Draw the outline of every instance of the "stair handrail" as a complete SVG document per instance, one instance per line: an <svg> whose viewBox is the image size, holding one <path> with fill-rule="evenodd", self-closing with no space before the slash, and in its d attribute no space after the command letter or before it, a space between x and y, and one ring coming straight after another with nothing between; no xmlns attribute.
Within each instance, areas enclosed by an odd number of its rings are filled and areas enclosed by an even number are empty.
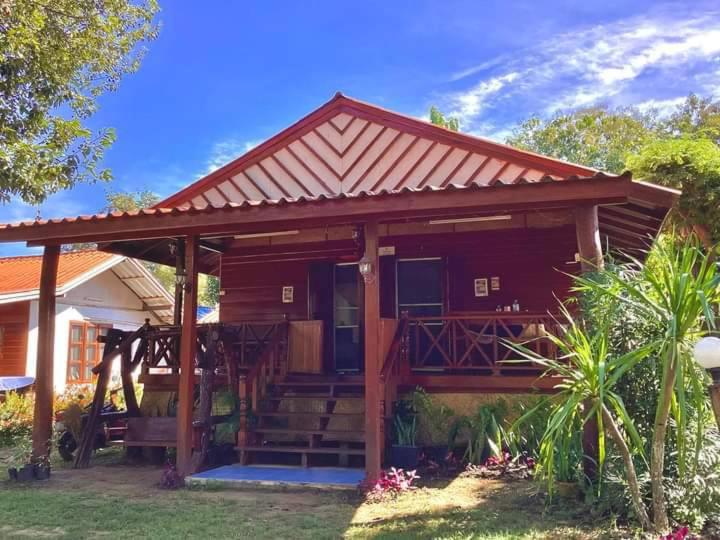
<svg viewBox="0 0 720 540"><path fill-rule="evenodd" d="M405 349L409 317L408 312L402 312L400 317L389 349L382 366L380 373L380 380L386 382L392 378L392 376L397 374L401 364L402 359L405 355Z"/></svg>
<svg viewBox="0 0 720 540"><path fill-rule="evenodd" d="M401 373L403 360L407 361L407 348L408 316L408 312L402 312L400 317L389 349L382 366L379 377L381 402L380 407L381 414L384 419L388 419L392 415L393 409L393 404L397 398L397 392L399 377Z"/></svg>
<svg viewBox="0 0 720 540"><path fill-rule="evenodd" d="M273 383L276 377L283 379L287 373L288 365L287 358L288 348L285 346L285 356L280 356L281 345L287 341L289 322L285 320L278 323L269 342L264 347L256 363L244 373L239 374L239 386L238 390L239 404L239 427L237 437L237 443L239 447L247 445L249 436L249 426L248 417L251 412L257 411L259 403L265 395L269 385Z"/></svg>

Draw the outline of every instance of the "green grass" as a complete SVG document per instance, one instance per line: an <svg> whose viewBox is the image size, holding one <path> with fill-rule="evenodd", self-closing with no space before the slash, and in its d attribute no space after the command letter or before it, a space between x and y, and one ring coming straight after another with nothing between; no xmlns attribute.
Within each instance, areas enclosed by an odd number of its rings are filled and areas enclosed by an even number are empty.
<svg viewBox="0 0 720 540"><path fill-rule="evenodd" d="M303 539L358 538L538 539L575 538L584 539L621 537L603 521L592 523L583 507L569 503L545 512L541 501L534 495L532 486L525 482L506 484L501 482L469 479L433 484L386 503L365 505L355 493L271 489L267 488L224 490L187 489L164 491L154 487L160 476L160 469L113 464L93 467L87 470L58 470L50 482L23 486L0 481L0 538L103 538L211 538Z"/></svg>

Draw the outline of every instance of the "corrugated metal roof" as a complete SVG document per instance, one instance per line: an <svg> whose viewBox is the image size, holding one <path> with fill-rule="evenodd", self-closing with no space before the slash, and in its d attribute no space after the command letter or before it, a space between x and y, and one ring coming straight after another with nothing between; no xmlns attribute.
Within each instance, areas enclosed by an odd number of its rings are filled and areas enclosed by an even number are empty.
<svg viewBox="0 0 720 540"><path fill-rule="evenodd" d="M538 154L465 133L452 131L418 118L408 116L337 93L332 99L290 126L229 163L193 183L155 206L171 208L191 204L271 200L284 197L312 196L363 192L398 191L405 187L421 188L427 186L442 188L452 184L462 186L471 184L492 185L498 182L513 183L522 178L533 182L547 176L562 180L572 175L593 175L595 169Z"/></svg>
<svg viewBox="0 0 720 540"><path fill-rule="evenodd" d="M212 213L218 211L241 211L245 209L296 204L313 204L331 200L362 199L373 197L401 197L405 194L416 193L467 191L483 190L488 188L509 187L514 185L580 181L594 179L628 179L632 176L628 172L621 175L610 175L599 172L589 176L572 175L562 179L546 176L533 180L519 178L509 182L499 180L491 184L471 184L463 186L452 184L442 187L428 185L421 188L406 187L396 190L362 191L354 193L322 194L315 196L282 197L276 199L246 200L238 203L234 202L194 204L187 204L181 207L168 208L158 207L125 212L115 212L54 219L42 219L11 224L0 224L0 230L15 229L29 227L48 226L78 222L89 222L105 220L131 219L136 216L157 216Z"/></svg>

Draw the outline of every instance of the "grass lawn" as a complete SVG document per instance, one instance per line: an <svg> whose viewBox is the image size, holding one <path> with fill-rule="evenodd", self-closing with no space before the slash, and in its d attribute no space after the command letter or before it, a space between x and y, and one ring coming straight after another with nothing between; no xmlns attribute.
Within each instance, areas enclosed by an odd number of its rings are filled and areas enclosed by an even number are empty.
<svg viewBox="0 0 720 540"><path fill-rule="evenodd" d="M623 538L622 532L611 530L607 522L592 520L584 508L568 503L546 510L529 483L470 479L436 482L390 502L379 504L365 504L355 493L253 488L220 490L207 488L164 491L155 486L161 473L159 468L122 465L107 459L89 469L78 471L65 468L56 470L51 481L24 486L0 482L0 538L7 538L213 538L321 539L326 538L447 538L508 539Z"/></svg>

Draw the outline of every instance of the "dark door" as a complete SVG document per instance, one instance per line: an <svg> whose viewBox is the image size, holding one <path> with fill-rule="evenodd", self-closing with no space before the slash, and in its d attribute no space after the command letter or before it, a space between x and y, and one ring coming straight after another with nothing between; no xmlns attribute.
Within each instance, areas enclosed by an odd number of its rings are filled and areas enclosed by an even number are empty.
<svg viewBox="0 0 720 540"><path fill-rule="evenodd" d="M443 325L442 321L432 319L443 315L443 277L444 267L443 260L438 258L430 259L410 259L397 261L397 306L398 316L403 312L408 312L410 317L421 318L428 318L422 322L424 327L429 333L411 324L410 347L411 364L417 369L436 369L443 364L443 356L440 349L445 343L434 343L434 339L441 332Z"/></svg>
<svg viewBox="0 0 720 540"><path fill-rule="evenodd" d="M361 322L362 318L361 300L363 293L357 264L337 264L334 270L334 352L335 370L339 372L361 372L363 355Z"/></svg>

